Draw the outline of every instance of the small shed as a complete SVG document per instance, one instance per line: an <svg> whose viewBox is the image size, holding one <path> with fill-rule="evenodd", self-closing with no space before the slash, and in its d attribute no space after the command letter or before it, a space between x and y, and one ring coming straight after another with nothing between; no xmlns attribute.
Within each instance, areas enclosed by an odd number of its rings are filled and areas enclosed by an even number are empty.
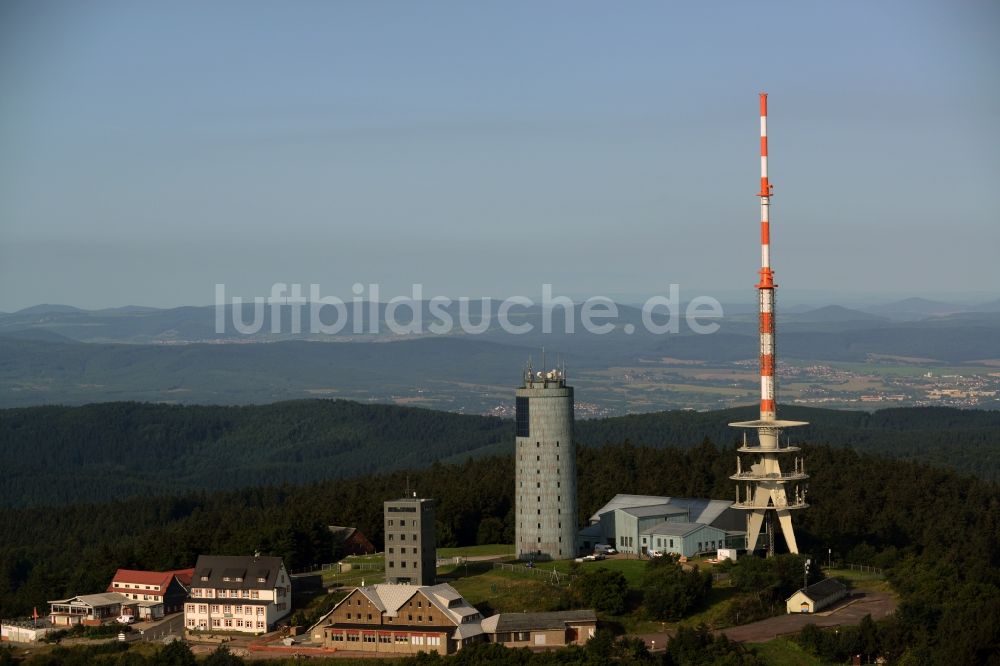
<svg viewBox="0 0 1000 666"><path fill-rule="evenodd" d="M815 613L832 604L846 596L847 590L843 583L836 579L831 578L820 581L797 591L787 599L786 604L787 613Z"/></svg>

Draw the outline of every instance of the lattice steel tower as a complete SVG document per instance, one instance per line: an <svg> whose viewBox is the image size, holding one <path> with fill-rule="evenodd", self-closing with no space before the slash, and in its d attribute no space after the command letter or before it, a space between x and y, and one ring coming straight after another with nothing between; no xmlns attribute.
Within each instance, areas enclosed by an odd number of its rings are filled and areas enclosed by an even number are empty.
<svg viewBox="0 0 1000 666"><path fill-rule="evenodd" d="M736 473L729 478L737 481L734 508L747 510L747 549L754 552L763 524L767 522L768 557L774 554L774 516L776 514L789 551L796 554L798 550L791 518L791 511L806 508L807 476L804 471L804 461L798 456L788 455L798 453L800 448L781 444L781 429L807 424L799 421L784 421L776 419L775 349L775 287L770 261L769 207L772 189L768 179L767 160L767 94L760 93L761 166L761 190L759 194L761 213L761 259L760 280L757 286L759 295L760 371L761 395L759 420L731 423L730 426L757 430L758 445L747 445L745 434L743 445L738 449ZM780 460L792 460L792 472L782 471ZM740 454L749 454L752 461L748 470L744 468Z"/></svg>
<svg viewBox="0 0 1000 666"><path fill-rule="evenodd" d="M533 372L529 362L523 377L523 385L516 390L516 457L515 461L516 533L516 553L520 559L566 559L576 556L577 516L575 449L573 438L574 402L573 388L566 385L565 368Z"/></svg>

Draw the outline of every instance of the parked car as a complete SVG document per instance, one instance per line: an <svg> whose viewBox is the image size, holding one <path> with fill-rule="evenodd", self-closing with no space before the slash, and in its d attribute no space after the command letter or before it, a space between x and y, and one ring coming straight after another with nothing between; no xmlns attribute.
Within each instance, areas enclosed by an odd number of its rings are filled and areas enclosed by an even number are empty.
<svg viewBox="0 0 1000 666"><path fill-rule="evenodd" d="M606 555L610 555L617 554L617 550L613 546L609 544L599 544L595 546L594 552L596 553L600 552Z"/></svg>
<svg viewBox="0 0 1000 666"><path fill-rule="evenodd" d="M130 614L123 614L118 617L116 621L120 624L124 624L126 625L131 624L135 622L135 617Z"/></svg>

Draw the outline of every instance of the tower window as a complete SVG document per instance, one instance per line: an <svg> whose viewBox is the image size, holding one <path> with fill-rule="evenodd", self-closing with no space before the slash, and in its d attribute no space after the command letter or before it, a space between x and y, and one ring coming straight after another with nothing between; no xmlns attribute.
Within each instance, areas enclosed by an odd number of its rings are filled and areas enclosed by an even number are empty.
<svg viewBox="0 0 1000 666"><path fill-rule="evenodd" d="M529 398L525 397L516 397L515 401L516 415L516 437L530 437L529 405Z"/></svg>

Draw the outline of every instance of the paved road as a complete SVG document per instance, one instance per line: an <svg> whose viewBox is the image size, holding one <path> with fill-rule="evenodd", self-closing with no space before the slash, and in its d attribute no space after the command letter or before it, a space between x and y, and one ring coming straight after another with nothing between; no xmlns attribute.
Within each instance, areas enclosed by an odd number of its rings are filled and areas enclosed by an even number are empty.
<svg viewBox="0 0 1000 666"><path fill-rule="evenodd" d="M732 640L742 642L766 642L781 635L798 632L808 624L824 627L858 624L865 615L871 615L876 621L894 613L896 606L895 598L884 592L867 592L853 595L843 601L831 610L813 614L790 614L773 617L758 622L717 631L716 634L724 634Z"/></svg>
<svg viewBox="0 0 1000 666"><path fill-rule="evenodd" d="M181 635L183 627L183 613L174 613L161 620L149 622L140 622L133 625L133 629L137 632L142 631L140 640L147 641L158 641L170 634Z"/></svg>
<svg viewBox="0 0 1000 666"><path fill-rule="evenodd" d="M847 598L832 609L814 614L790 614L772 617L761 621L714 631L718 635L725 635L733 641L754 643L769 641L782 635L796 633L808 624L826 627L858 624L864 616L870 614L875 621L893 613L896 608L896 602L893 596L884 592L865 592L855 594ZM672 632L666 631L640 635L647 645L659 649L665 646Z"/></svg>

